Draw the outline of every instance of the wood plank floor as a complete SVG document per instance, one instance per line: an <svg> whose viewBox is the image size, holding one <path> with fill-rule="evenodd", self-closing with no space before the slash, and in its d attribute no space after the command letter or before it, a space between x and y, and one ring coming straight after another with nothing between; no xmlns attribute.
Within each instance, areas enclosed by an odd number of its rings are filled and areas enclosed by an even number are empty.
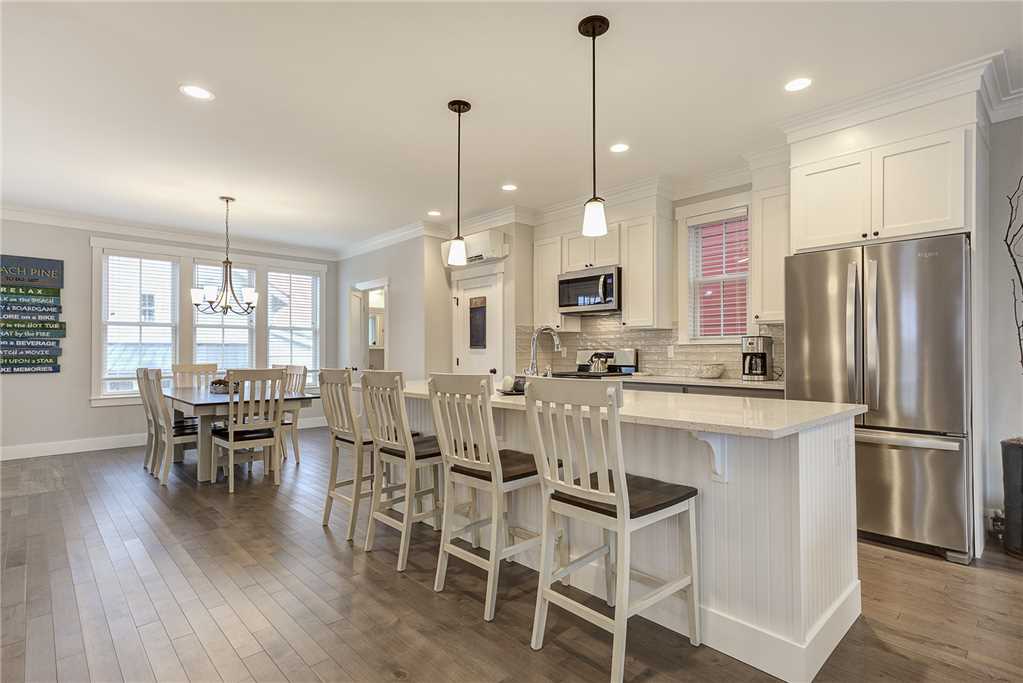
<svg viewBox="0 0 1023 683"><path fill-rule="evenodd" d="M496 620L488 625L481 620L484 582L480 571L452 558L445 593L432 591L438 535L424 526L415 534L407 573L395 573L397 533L380 527L376 552L361 552L362 528L354 548L343 540L347 510L338 504L329 530L319 525L327 468L325 429L302 430L302 464L289 460L279 489L264 481L259 464L251 478L239 470L236 495L228 496L225 483L195 486L194 452L175 468L170 487L162 488L142 471L140 448L21 460L0 465L0 507L2 511L2 609L0 675L3 681L554 681L606 681L610 664L610 635L556 608L551 609L545 648L537 654L528 648L537 575L519 565L504 564ZM861 543L860 558L864 613L818 675L821 681L1023 680L1023 564L995 551L974 567L962 567L929 557ZM687 640L638 617L630 622L626 679L632 681L759 681L770 677L709 648L690 648Z"/></svg>

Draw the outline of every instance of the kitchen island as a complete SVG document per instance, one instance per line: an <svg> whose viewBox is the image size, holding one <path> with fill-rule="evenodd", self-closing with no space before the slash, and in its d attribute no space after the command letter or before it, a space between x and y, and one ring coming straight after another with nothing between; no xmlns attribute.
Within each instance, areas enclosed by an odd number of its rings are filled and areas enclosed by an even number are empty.
<svg viewBox="0 0 1023 683"><path fill-rule="evenodd" d="M625 390L621 413L625 461L628 472L699 487L698 517L702 590L703 641L706 645L787 681L810 681L860 613L860 586L857 567L854 439L853 418L867 409L860 405L633 391ZM633 568L663 580L681 572L680 534L675 517L633 536ZM500 446L531 452L525 417L525 398L494 395L495 423ZM540 527L540 495L535 488L515 492L509 499L509 524L534 531ZM406 390L410 426L425 433L434 432L426 381L409 381ZM684 595L678 594L644 611L641 615L680 633L688 633ZM568 535L573 558L601 543L597 529L572 523ZM572 586L603 597L605 583L597 563L572 576ZM535 569L536 553L516 558Z"/></svg>

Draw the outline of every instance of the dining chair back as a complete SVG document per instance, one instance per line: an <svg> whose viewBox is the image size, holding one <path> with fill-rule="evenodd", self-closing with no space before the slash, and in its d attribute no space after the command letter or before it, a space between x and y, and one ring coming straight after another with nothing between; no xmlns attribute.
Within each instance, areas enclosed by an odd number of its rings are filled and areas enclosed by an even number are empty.
<svg viewBox="0 0 1023 683"><path fill-rule="evenodd" d="M289 393L299 393L304 392L307 381L307 370L305 365L277 364L270 366L274 369L284 369L286 373L285 387L285 391Z"/></svg>
<svg viewBox="0 0 1023 683"><path fill-rule="evenodd" d="M153 462L158 436L158 432L154 412L149 399L146 374L147 368L141 367L136 369L136 381L146 421L147 429L146 447L143 466L147 472L153 472Z"/></svg>
<svg viewBox="0 0 1023 683"><path fill-rule="evenodd" d="M436 374L431 374L428 384L435 426L446 468L458 467L489 474L495 483L503 480L497 440L491 404L491 395L493 391L493 375Z"/></svg>
<svg viewBox="0 0 1023 683"><path fill-rule="evenodd" d="M285 432L290 433L296 464L300 463L300 455L298 433L298 423L300 408L285 410L281 428L281 454L283 459L287 457L283 436ZM304 393L307 380L307 371L304 365L295 365L273 364L273 369L283 369L285 373L285 391L289 394Z"/></svg>
<svg viewBox="0 0 1023 683"><path fill-rule="evenodd" d="M227 425L228 433L232 435L241 432L279 428L283 415L285 372L280 369L256 369L254 370L228 370L226 377L230 393L228 404Z"/></svg>
<svg viewBox="0 0 1023 683"><path fill-rule="evenodd" d="M198 445L197 426L193 423L177 422L168 403L164 398L162 371L158 368L144 369L144 388L140 387L140 392L153 413L157 437L157 443L153 459L153 474L159 473L160 484L166 485L171 463L174 457L174 446L185 444Z"/></svg>
<svg viewBox="0 0 1023 683"><path fill-rule="evenodd" d="M404 395L404 380L402 372L390 371L365 371L361 378L363 402L375 448L390 448L410 452L414 451Z"/></svg>
<svg viewBox="0 0 1023 683"><path fill-rule="evenodd" d="M172 364L172 370L173 382L175 387L208 387L211 381L215 379L218 373L218 367L216 363L201 363L199 364Z"/></svg>
<svg viewBox="0 0 1023 683"><path fill-rule="evenodd" d="M319 384L321 400L328 428L334 436L355 443L360 443L364 440L361 420L355 410L352 369L347 368L339 369L323 369L319 371Z"/></svg>

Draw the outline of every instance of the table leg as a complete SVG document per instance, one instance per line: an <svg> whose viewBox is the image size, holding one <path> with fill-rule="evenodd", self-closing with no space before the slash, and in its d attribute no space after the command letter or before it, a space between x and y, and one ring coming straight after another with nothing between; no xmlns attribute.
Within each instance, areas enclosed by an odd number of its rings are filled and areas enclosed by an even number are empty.
<svg viewBox="0 0 1023 683"><path fill-rule="evenodd" d="M212 450L211 431L215 416L211 414L204 414L199 416L198 442L198 455L197 478L199 482L210 482L213 478L213 474L212 461L213 457Z"/></svg>
<svg viewBox="0 0 1023 683"><path fill-rule="evenodd" d="M178 463L184 460L184 444L176 444L174 447L174 451L173 462ZM184 414L182 411L175 409L173 418L174 417L175 422L184 419Z"/></svg>

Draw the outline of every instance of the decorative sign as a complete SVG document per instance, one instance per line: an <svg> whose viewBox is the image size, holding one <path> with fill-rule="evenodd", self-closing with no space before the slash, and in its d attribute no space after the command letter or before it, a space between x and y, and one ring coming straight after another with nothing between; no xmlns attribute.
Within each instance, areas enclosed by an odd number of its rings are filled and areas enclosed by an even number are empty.
<svg viewBox="0 0 1023 683"><path fill-rule="evenodd" d="M62 309L60 295L63 284L63 261L58 260L7 255L0 255L0 374L25 373L56 373L60 371L59 358L62 352L59 340L66 336L66 323L60 320Z"/></svg>

